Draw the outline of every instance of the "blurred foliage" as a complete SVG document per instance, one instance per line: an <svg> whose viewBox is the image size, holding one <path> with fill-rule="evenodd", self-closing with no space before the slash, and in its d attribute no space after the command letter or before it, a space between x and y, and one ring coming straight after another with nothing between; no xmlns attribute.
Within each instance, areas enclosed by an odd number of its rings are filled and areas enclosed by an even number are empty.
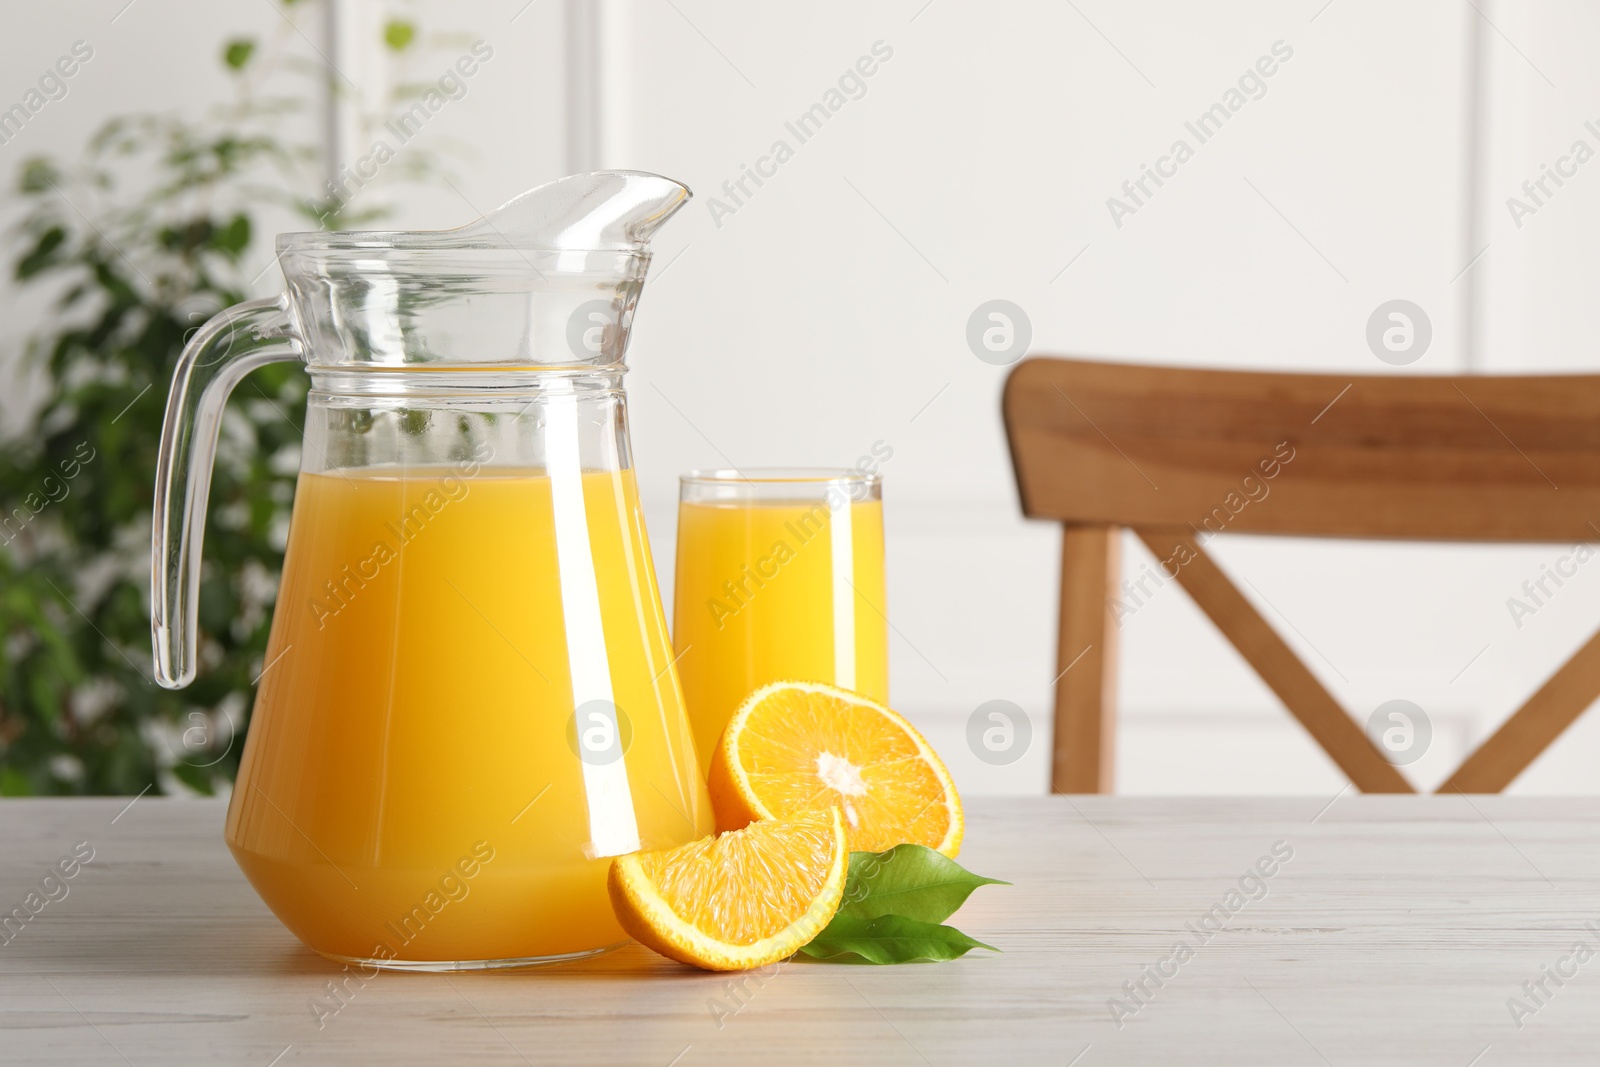
<svg viewBox="0 0 1600 1067"><path fill-rule="evenodd" d="M384 30L384 41L394 51L403 51L414 41L416 32L414 24L406 20L394 19L387 23Z"/></svg>
<svg viewBox="0 0 1600 1067"><path fill-rule="evenodd" d="M275 265L255 249L270 241L257 222L268 205L301 215L308 228L341 228L382 213L352 212L327 181L322 144L285 137L285 129L318 130L318 102L343 89L325 64L297 52L317 1L281 2L276 37L232 37L220 51L235 97L197 120L166 114L115 117L103 124L72 168L36 157L21 166L17 188L26 212L14 237L13 275L50 314L25 355L42 371L48 394L28 425L0 440L0 794L97 794L188 789L208 794L234 776L267 639L298 465L307 383L299 366L279 363L254 371L236 391L223 423L206 527L200 606L200 669L194 685L175 693L151 681L149 570L153 483L168 385L183 342L211 315L242 299ZM392 176L415 179L438 171L426 148L411 146ZM417 31L410 22L391 20L382 27L383 43L396 54L414 46ZM368 130L382 119L362 115Z"/></svg>

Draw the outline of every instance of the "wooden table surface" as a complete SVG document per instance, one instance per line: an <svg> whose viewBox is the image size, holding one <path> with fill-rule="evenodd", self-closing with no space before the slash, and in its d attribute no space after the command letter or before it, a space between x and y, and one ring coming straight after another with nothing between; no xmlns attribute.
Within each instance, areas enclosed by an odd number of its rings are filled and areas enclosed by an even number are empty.
<svg viewBox="0 0 1600 1067"><path fill-rule="evenodd" d="M383 973L355 990L341 1010L320 1020L310 1005L342 971L305 949L275 921L238 872L223 843L220 801L0 800L0 911L19 906L56 862L86 840L95 858L0 949L0 1064L270 1064L429 1063L694 1065L707 1063L1060 1064L1424 1064L1451 1067L1600 1062L1600 799L1340 796L1335 798L1205 799L1074 797L971 800L964 864L1015 886L981 888L952 922L1005 951L946 963L879 967L793 962L735 997L726 977L692 972L633 945L587 962L527 971L447 976ZM1244 880L1277 847L1271 878ZM740 1008L718 1020L713 1002Z"/></svg>

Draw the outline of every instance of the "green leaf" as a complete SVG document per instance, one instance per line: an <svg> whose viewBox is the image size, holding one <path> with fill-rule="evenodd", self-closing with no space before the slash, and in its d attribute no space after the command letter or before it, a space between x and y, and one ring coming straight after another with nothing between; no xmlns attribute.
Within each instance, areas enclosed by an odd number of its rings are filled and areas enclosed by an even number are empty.
<svg viewBox="0 0 1600 1067"><path fill-rule="evenodd" d="M21 166L18 187L20 191L26 193L41 193L49 189L62 178L57 166L51 161L43 158L30 158Z"/></svg>
<svg viewBox="0 0 1600 1067"><path fill-rule="evenodd" d="M875 964L893 964L921 960L948 960L961 957L973 948L995 949L949 926L907 918L899 915L885 915L869 920L837 913L834 918L822 932L800 951L808 956L823 960L853 955Z"/></svg>
<svg viewBox="0 0 1600 1067"><path fill-rule="evenodd" d="M242 70L249 61L253 54L256 46L253 40L245 38L240 38L228 42L224 51L224 61L228 67L235 71Z"/></svg>
<svg viewBox="0 0 1600 1067"><path fill-rule="evenodd" d="M384 41L391 50L398 52L403 51L413 42L416 32L415 25L407 20L392 19L385 24L383 35Z"/></svg>
<svg viewBox="0 0 1600 1067"><path fill-rule="evenodd" d="M848 876L839 915L868 920L887 915L895 915L927 923L940 923L960 908L975 889L986 884L1006 885L1010 883L973 874L951 859L932 849L917 844L902 844L881 853L856 852L851 854Z"/></svg>
<svg viewBox="0 0 1600 1067"><path fill-rule="evenodd" d="M14 767L0 768L0 796L30 796L35 792L27 776Z"/></svg>
<svg viewBox="0 0 1600 1067"><path fill-rule="evenodd" d="M21 281L32 277L48 267L55 261L55 254L65 241L66 233L61 226L52 226L43 232L32 249L27 252L16 262L15 277Z"/></svg>
<svg viewBox="0 0 1600 1067"><path fill-rule="evenodd" d="M236 258L249 243L251 238L251 227L249 217L241 213L235 215L227 225L213 232L210 236L210 244Z"/></svg>
<svg viewBox="0 0 1600 1067"><path fill-rule="evenodd" d="M174 776L201 795L209 796L214 795L214 787L211 772L206 768L181 762L174 765L172 769Z"/></svg>

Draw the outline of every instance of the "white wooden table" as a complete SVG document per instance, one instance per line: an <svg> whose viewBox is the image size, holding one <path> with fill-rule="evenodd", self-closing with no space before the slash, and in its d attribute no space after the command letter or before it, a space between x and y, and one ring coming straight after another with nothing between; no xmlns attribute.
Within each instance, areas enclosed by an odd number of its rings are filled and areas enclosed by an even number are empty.
<svg viewBox="0 0 1600 1067"><path fill-rule="evenodd" d="M688 971L634 945L585 963L539 970L451 976L379 974L320 1026L310 1004L341 971L299 945L272 917L240 876L223 844L221 803L144 799L0 801L0 911L17 907L76 842L89 841L95 858L0 949L0 1064L272 1064L429 1063L694 1065L707 1063L1064 1064L1390 1064L1491 1067L1503 1064L1594 1064L1600 1055L1600 800L1341 796L1336 798L1236 799L1055 798L971 801L964 864L1016 885L981 889L953 922L1006 951L949 963L877 967L792 962L741 997L744 1007L717 1024L709 1002L736 1004L723 977ZM1294 855L1204 943L1191 931L1278 841ZM1579 941L1598 953L1581 966L1569 953ZM1549 996L1529 997L1521 983L1543 979ZM1560 986L1540 973L1546 967L1568 973ZM1146 992L1131 1000L1123 984L1142 981ZM1509 997L1529 1008L1513 1020Z"/></svg>

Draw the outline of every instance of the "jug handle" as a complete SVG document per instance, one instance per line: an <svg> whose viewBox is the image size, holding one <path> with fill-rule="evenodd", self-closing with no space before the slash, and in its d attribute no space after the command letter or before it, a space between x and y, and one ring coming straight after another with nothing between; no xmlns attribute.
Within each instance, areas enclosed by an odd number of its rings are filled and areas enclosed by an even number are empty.
<svg viewBox="0 0 1600 1067"><path fill-rule="evenodd" d="M201 553L208 499L222 414L230 392L250 372L269 363L303 358L286 295L236 304L211 318L189 339L176 364L165 413L155 483L153 509L151 615L155 678L163 688L180 689L192 681L196 670Z"/></svg>

